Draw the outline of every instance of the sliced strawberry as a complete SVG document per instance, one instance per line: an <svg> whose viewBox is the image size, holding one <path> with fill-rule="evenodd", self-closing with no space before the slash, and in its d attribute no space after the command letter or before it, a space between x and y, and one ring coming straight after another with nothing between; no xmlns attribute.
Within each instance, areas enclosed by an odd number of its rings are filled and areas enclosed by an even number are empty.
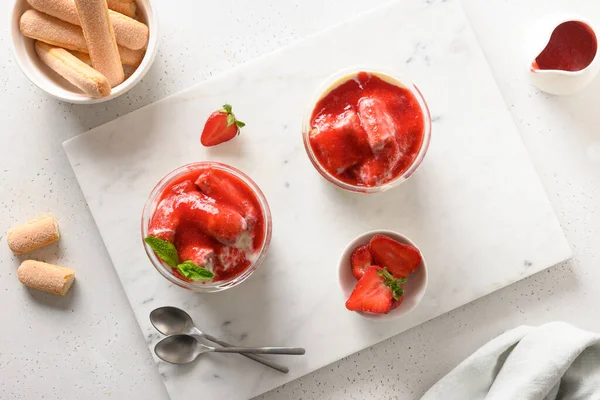
<svg viewBox="0 0 600 400"><path fill-rule="evenodd" d="M371 155L371 151L366 134L356 113L351 109L339 115L333 115L325 114L317 118L314 122L314 128L310 135L310 143L320 163L329 171L335 174L340 174L354 165L358 164Z"/></svg>
<svg viewBox="0 0 600 400"><path fill-rule="evenodd" d="M237 120L232 111L232 106L228 104L225 104L222 109L214 112L210 115L205 124L201 137L201 143L207 147L214 146L228 141L234 138L239 133L239 129L246 125L242 121Z"/></svg>
<svg viewBox="0 0 600 400"><path fill-rule="evenodd" d="M373 265L373 261L368 244L360 246L355 249L351 256L351 263L353 275L358 279L361 279L367 269Z"/></svg>
<svg viewBox="0 0 600 400"><path fill-rule="evenodd" d="M422 261L422 257L418 249L413 246L407 245L396 241L387 236L378 234L373 237L370 242L370 250L376 263L384 267L396 278L406 278L411 273L419 267Z"/></svg>
<svg viewBox="0 0 600 400"><path fill-rule="evenodd" d="M394 301L400 300L403 295L402 284L406 282L406 279L396 279L385 269L378 266L372 266L366 270L363 276L358 282L346 303L347 310L382 314L388 312L391 308Z"/></svg>
<svg viewBox="0 0 600 400"><path fill-rule="evenodd" d="M383 269L376 266L372 266L365 272L363 276L358 282L346 303L346 308L352 311L356 311L376 313L386 313L391 309L393 298L390 288L386 285L384 279L377 273Z"/></svg>

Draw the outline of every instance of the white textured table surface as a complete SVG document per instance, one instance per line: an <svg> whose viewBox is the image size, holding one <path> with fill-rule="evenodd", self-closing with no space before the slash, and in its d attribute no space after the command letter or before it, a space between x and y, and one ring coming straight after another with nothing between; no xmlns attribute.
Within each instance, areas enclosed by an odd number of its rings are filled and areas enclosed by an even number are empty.
<svg viewBox="0 0 600 400"><path fill-rule="evenodd" d="M45 259L77 268L79 280L71 296L61 299L24 290L16 280L17 259L11 256L4 242L0 247L0 303L4 305L0 327L0 398L123 399L131 398L166 399L165 392L79 190L61 147L62 141L240 63L264 54L379 4L385 1L315 1L233 1L214 3L197 14L180 11L182 7L200 7L198 2L180 0L176 9L165 0L155 0L161 19L161 50L152 71L142 83L127 96L97 107L64 105L46 97L23 77L10 55L6 18L1 21L0 86L1 125L0 168L0 236L11 226L50 210L59 217L64 238L60 245L43 251ZM524 26L535 16L556 9L575 10L599 21L600 7L594 0L546 1L493 0L479 6L477 0L464 0L469 16L475 17L474 30L486 33L479 38L492 64L499 85L575 253L575 259L505 289L264 395L263 399L298 398L414 398L477 347L505 329L522 323L535 324L555 319L567 320L585 328L600 331L598 316L600 294L596 292L600 274L597 264L600 218L597 212L600 193L600 142L599 131L600 79L582 94L569 98L550 98L533 89L517 75L509 54ZM4 2L0 7L1 14L7 16L10 6Z"/></svg>

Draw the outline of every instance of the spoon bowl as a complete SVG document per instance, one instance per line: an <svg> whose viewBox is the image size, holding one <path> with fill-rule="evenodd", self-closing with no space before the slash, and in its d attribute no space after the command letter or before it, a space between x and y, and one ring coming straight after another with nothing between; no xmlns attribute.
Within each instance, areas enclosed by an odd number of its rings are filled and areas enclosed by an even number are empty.
<svg viewBox="0 0 600 400"><path fill-rule="evenodd" d="M193 337L188 335L173 335L161 340L155 347L155 354L162 360L172 364L185 364L193 362L202 352L199 348L197 340Z"/></svg>
<svg viewBox="0 0 600 400"><path fill-rule="evenodd" d="M301 348L281 347L230 347L216 348L207 346L201 343L195 338L189 335L173 335L167 337L159 342L155 347L155 352L158 357L167 362L174 364L186 364L191 362L201 355L208 352L229 353L275 354L280 355L301 355L305 354L305 350Z"/></svg>
<svg viewBox="0 0 600 400"><path fill-rule="evenodd" d="M181 334L191 334L195 327L194 323L190 315L183 310L175 307L168 307L161 307L154 310L150 313L150 321L157 331L167 336Z"/></svg>

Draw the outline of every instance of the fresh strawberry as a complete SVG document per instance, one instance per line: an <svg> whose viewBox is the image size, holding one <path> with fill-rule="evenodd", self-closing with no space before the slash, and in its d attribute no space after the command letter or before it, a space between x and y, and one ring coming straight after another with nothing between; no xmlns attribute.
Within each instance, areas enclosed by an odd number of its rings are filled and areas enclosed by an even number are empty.
<svg viewBox="0 0 600 400"><path fill-rule="evenodd" d="M373 265L373 261L368 244L360 246L354 250L351 256L351 263L353 275L358 279L361 279L367 269Z"/></svg>
<svg viewBox="0 0 600 400"><path fill-rule="evenodd" d="M347 310L382 314L388 312L391 308L394 301L399 301L403 295L402 284L406 282L406 279L396 279L385 269L378 266L372 266L366 270L363 276L358 282L346 303Z"/></svg>
<svg viewBox="0 0 600 400"><path fill-rule="evenodd" d="M396 278L405 278L420 266L422 259L421 255L418 249L413 246L403 244L394 240L387 236L378 234L373 237L370 242L370 250L376 263L384 267Z"/></svg>
<svg viewBox="0 0 600 400"><path fill-rule="evenodd" d="M201 136L201 142L205 147L214 146L226 142L234 138L239 132L240 128L244 127L245 123L238 121L232 111L232 105L226 104L219 110L212 113L207 120Z"/></svg>

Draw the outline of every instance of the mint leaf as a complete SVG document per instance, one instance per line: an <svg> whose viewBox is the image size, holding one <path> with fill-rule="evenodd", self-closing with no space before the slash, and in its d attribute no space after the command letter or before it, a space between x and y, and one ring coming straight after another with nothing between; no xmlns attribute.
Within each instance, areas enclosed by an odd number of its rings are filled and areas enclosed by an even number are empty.
<svg viewBox="0 0 600 400"><path fill-rule="evenodd" d="M179 259L177 251L174 245L171 243L162 239L152 236L147 236L144 240L153 250L159 258L161 258L165 263L174 268L179 264Z"/></svg>
<svg viewBox="0 0 600 400"><path fill-rule="evenodd" d="M231 114L232 114L232 106L228 104L224 104L226 105L223 105L223 108L222 113L224 110L224 113Z"/></svg>
<svg viewBox="0 0 600 400"><path fill-rule="evenodd" d="M175 266L181 274L181 275L188 279L194 280L208 280L213 278L214 274L210 271L204 268L197 265L189 260Z"/></svg>
<svg viewBox="0 0 600 400"><path fill-rule="evenodd" d="M227 127L231 126L232 125L236 122L235 116L231 113L227 115Z"/></svg>
<svg viewBox="0 0 600 400"><path fill-rule="evenodd" d="M243 128L246 124L244 122L237 120L235 122L238 128Z"/></svg>

